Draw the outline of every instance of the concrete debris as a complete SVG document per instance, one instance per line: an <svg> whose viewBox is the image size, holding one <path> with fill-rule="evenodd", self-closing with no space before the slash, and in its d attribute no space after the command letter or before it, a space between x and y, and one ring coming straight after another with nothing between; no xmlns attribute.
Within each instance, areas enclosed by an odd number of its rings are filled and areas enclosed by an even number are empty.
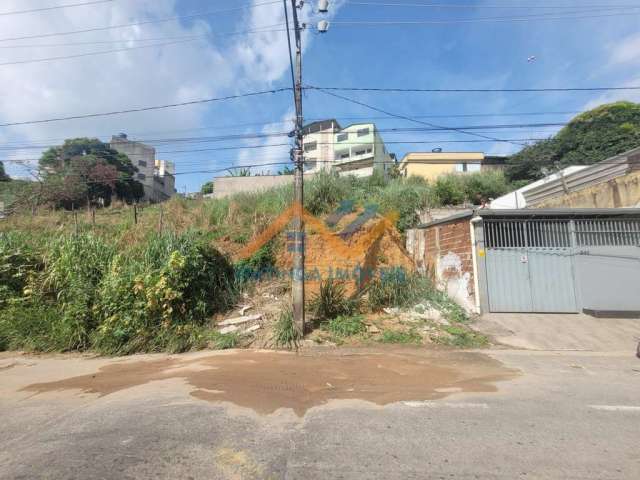
<svg viewBox="0 0 640 480"><path fill-rule="evenodd" d="M218 331L223 334L224 334L236 332L239 328L239 327L234 325L230 325L222 328Z"/></svg>
<svg viewBox="0 0 640 480"><path fill-rule="evenodd" d="M262 314L257 314L255 315L244 316L231 318L223 321L218 324L220 326L236 325L250 322L255 321L262 319Z"/></svg>
<svg viewBox="0 0 640 480"><path fill-rule="evenodd" d="M375 334L380 333L380 329L377 326L373 325L367 325L367 332L370 333Z"/></svg>
<svg viewBox="0 0 640 480"><path fill-rule="evenodd" d="M243 333L246 334L252 333L261 328L261 325L257 324L256 324L244 330Z"/></svg>
<svg viewBox="0 0 640 480"><path fill-rule="evenodd" d="M383 308L383 311L388 314L391 315L396 315L400 313L401 311L401 309L397 307L386 307L388 308Z"/></svg>
<svg viewBox="0 0 640 480"><path fill-rule="evenodd" d="M240 315L243 316L245 315L246 311L254 307L251 306L253 305L244 305L246 306L242 306L239 310Z"/></svg>

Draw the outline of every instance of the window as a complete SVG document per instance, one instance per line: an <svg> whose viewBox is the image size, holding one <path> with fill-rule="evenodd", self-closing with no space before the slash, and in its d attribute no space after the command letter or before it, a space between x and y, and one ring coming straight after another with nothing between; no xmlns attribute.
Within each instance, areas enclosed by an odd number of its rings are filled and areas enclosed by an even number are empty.
<svg viewBox="0 0 640 480"><path fill-rule="evenodd" d="M357 131L357 135L358 137L365 136L369 134L370 130L369 128L364 128L362 129L358 129Z"/></svg>
<svg viewBox="0 0 640 480"><path fill-rule="evenodd" d="M304 151L307 152L312 151L317 149L317 142L315 141L311 142L309 142L304 144Z"/></svg>
<svg viewBox="0 0 640 480"><path fill-rule="evenodd" d="M355 151L355 155L364 155L366 152L366 150L362 149L363 150L359 150Z"/></svg>
<svg viewBox="0 0 640 480"><path fill-rule="evenodd" d="M372 153L372 148L367 148L366 151L366 153Z"/></svg>
<svg viewBox="0 0 640 480"><path fill-rule="evenodd" d="M350 156L350 154L348 150L346 151L339 151L335 153L335 157L337 160L349 158Z"/></svg>
<svg viewBox="0 0 640 480"><path fill-rule="evenodd" d="M142 173L138 173L137 177L139 180L143 180L143 182L146 178L146 175Z"/></svg>
<svg viewBox="0 0 640 480"><path fill-rule="evenodd" d="M144 160L139 160L138 163L139 166L143 167L147 167L147 162Z"/></svg>
<svg viewBox="0 0 640 480"><path fill-rule="evenodd" d="M348 138L348 133L340 133L342 134L338 134L336 138L337 142L339 142L346 141Z"/></svg>

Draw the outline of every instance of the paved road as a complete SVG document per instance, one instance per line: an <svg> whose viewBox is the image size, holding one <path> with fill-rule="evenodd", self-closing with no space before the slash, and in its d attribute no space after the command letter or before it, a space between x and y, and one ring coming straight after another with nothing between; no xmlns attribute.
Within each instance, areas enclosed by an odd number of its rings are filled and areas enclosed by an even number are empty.
<svg viewBox="0 0 640 480"><path fill-rule="evenodd" d="M318 354L311 357L282 356L275 368L266 367L250 352L232 353L223 358L207 352L177 357L149 356L115 360L56 357L0 356L0 478L5 479L179 479L440 479L640 479L640 361L628 353L493 351L485 354L385 350L381 352L352 352L347 356ZM290 366L301 362L318 374L278 382L277 371L291 379ZM395 384L391 392L374 380L384 374ZM210 395L193 396L195 389ZM295 403L298 396L305 395L305 402ZM275 408L279 402L292 408ZM252 395L236 395L236 389ZM326 402L332 396L342 400ZM334 383L325 381L330 374Z"/></svg>

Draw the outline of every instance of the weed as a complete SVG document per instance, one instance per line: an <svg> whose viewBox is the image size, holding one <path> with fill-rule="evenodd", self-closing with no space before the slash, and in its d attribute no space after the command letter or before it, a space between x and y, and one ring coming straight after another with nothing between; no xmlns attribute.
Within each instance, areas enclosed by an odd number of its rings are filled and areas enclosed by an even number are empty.
<svg viewBox="0 0 640 480"><path fill-rule="evenodd" d="M220 350L236 348L240 342L240 336L236 333L228 333L224 334L214 330L210 332L207 339L210 346L216 349Z"/></svg>
<svg viewBox="0 0 640 480"><path fill-rule="evenodd" d="M478 348L487 346L489 342L487 337L481 334L475 332L466 327L460 326L452 326L445 326L444 329L451 337L437 337L437 342L444 344L461 348Z"/></svg>
<svg viewBox="0 0 640 480"><path fill-rule="evenodd" d="M302 334L294 322L292 311L287 309L282 312L278 320L274 326L273 341L276 347L284 347L290 349L298 349L300 339L302 338Z"/></svg>
<svg viewBox="0 0 640 480"><path fill-rule="evenodd" d="M325 326L326 330L332 333L336 337L343 338L359 334L365 331L366 329L365 325L361 316L340 316L328 321Z"/></svg>
<svg viewBox="0 0 640 480"><path fill-rule="evenodd" d="M379 340L382 343L409 344L422 344L422 337L416 332L412 330L408 331L384 330Z"/></svg>
<svg viewBox="0 0 640 480"><path fill-rule="evenodd" d="M358 299L354 297L350 298L346 296L344 285L333 279L320 282L319 292L313 296L309 304L310 310L315 317L320 320L330 320L342 315L347 316L355 314L359 308L359 303Z"/></svg>

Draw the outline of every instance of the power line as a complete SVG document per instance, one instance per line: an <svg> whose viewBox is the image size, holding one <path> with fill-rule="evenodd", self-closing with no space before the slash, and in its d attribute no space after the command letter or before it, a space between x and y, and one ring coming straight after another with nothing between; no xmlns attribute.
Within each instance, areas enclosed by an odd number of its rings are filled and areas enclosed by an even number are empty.
<svg viewBox="0 0 640 480"><path fill-rule="evenodd" d="M526 93L535 92L539 93L544 92L568 92L575 91L584 92L607 91L633 91L640 90L640 86L604 87L557 87L535 88L453 88L446 89L442 88L416 88L394 87L321 87L308 85L304 88L314 90L364 92L388 92L411 93L512 93L517 92Z"/></svg>
<svg viewBox="0 0 640 480"><path fill-rule="evenodd" d="M364 107L381 113L399 118L416 123L438 128L443 126L423 121L407 116L393 113L373 106L363 102L352 99L318 87L310 87L323 93ZM459 132L464 134L478 137L493 141L502 142L503 140L488 136L462 130L456 130ZM521 146L523 144L515 144ZM509 143L513 143L510 140Z"/></svg>
<svg viewBox="0 0 640 480"><path fill-rule="evenodd" d="M577 15L581 12L572 12L571 15L551 14L541 14L528 16L514 17L487 17L481 18L459 19L425 20L376 20L332 21L331 26L388 26L403 25L407 26L414 25L433 25L456 24L489 23L493 22L497 23L510 22L525 22L539 20L570 20L626 16L638 13L634 12L622 12L605 14L589 15ZM629 7L635 10L640 7Z"/></svg>
<svg viewBox="0 0 640 480"><path fill-rule="evenodd" d="M0 63L0 67L12 65L37 63L86 57L119 52L141 49L154 48L185 43L192 42L198 39L204 38L207 36L196 36L194 39L194 37L162 43L143 45L107 50L60 56L35 59L13 61ZM280 32L285 29L277 29L265 30L256 29L237 32L232 32L224 34L212 34L216 36L229 36L255 33Z"/></svg>
<svg viewBox="0 0 640 480"><path fill-rule="evenodd" d="M7 41L14 41L39 38L46 38L102 31L114 29L131 27L157 23L161 23L176 20L182 20L199 17L232 12L260 6L264 6L279 3L279 0L270 0L272 1L252 4L251 3L235 7L220 10L210 11L186 15L175 16L152 20L141 21L125 24L97 27L71 31L42 34L29 35L17 37L0 38L0 42Z"/></svg>
<svg viewBox="0 0 640 480"><path fill-rule="evenodd" d="M635 5L545 5L493 5L471 4L453 4L431 3L395 3L373 2L363 2L359 1L345 0L345 4L367 6L394 7L418 7L440 9L528 9L588 9L592 8L601 9L616 9L639 8Z"/></svg>
<svg viewBox="0 0 640 480"><path fill-rule="evenodd" d="M85 114L45 119L6 123L0 124L0 127L47 123L59 121L109 116L130 113L147 111L163 109L191 105L209 103L229 100L277 93L291 90L290 86L268 90L232 95L221 97L203 99L164 105L144 107L109 112Z"/></svg>
<svg viewBox="0 0 640 480"><path fill-rule="evenodd" d="M54 6L31 9L26 10L5 12L0 12L0 16L4 16L24 14L62 9L75 7L86 6L104 3L109 3L114 1L112 0L94 0L85 2L70 4L66 4Z"/></svg>

